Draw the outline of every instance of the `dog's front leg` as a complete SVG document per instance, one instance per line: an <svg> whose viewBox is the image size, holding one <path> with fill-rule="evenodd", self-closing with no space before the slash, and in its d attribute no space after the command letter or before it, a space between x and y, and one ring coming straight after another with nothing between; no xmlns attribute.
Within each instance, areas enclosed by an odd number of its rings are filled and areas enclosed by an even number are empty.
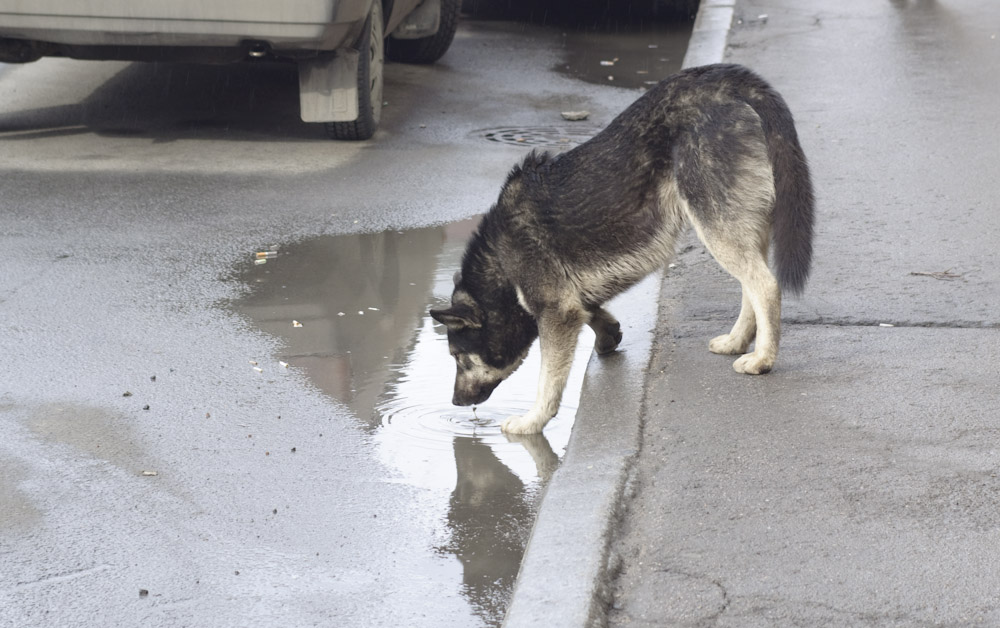
<svg viewBox="0 0 1000 628"><path fill-rule="evenodd" d="M510 417L502 423L501 428L504 432L515 434L529 434L540 433L549 420L557 413L572 364L579 333L588 317L583 311L556 313L544 313L538 317L538 324L541 353L541 370L536 400L530 411L526 415Z"/></svg>

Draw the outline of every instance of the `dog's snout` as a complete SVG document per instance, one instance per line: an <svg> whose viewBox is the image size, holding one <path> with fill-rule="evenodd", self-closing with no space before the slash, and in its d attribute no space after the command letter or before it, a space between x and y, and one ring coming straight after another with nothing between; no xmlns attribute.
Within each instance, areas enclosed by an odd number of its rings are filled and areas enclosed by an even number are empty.
<svg viewBox="0 0 1000 628"><path fill-rule="evenodd" d="M476 405L485 402L491 395L497 384L483 384L470 389L456 389L453 396L452 403L457 406L467 406Z"/></svg>

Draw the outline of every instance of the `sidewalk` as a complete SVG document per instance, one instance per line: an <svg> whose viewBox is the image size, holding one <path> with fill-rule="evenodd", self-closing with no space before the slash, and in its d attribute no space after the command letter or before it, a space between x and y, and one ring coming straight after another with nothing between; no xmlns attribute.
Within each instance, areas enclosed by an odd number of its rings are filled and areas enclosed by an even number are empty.
<svg viewBox="0 0 1000 628"><path fill-rule="evenodd" d="M1000 5L990 0L850 0L834 4L815 0L737 0L724 60L752 66L782 92L793 111L817 189L818 219L813 277L803 298L784 303L782 351L776 370L766 377L737 376L729 367L733 358L709 354L706 341L729 328L738 310L739 288L698 245L681 254L662 284L659 312L641 398L630 400L639 419L633 421L628 404L617 405L615 363L591 364L568 455L545 496L505 626L875 626L1000 625L1000 273L995 263L1000 234L995 178L1000 156L1000 84ZM579 535L578 519L589 520L587 534ZM642 342L627 358L634 367ZM612 308L625 323L630 313Z"/></svg>
<svg viewBox="0 0 1000 628"><path fill-rule="evenodd" d="M612 547L623 568L612 584L611 626L1000 626L1000 284L995 263L1000 237L994 174L1000 159L997 105L1000 100L1000 6L993 2L871 1L749 0L738 2L726 59L753 67L778 87L790 104L812 166L819 202L814 275L803 300L786 300L782 352L776 372L762 379L725 374L729 359L705 352L706 339L725 330L739 294L699 248L683 255L663 286L657 339L647 384L641 452L635 470L634 491Z"/></svg>

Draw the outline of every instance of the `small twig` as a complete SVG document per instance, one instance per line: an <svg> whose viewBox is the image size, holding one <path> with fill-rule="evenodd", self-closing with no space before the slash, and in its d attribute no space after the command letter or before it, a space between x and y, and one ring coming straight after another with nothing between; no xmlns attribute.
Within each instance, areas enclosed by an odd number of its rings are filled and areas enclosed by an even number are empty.
<svg viewBox="0 0 1000 628"><path fill-rule="evenodd" d="M949 280L962 278L963 274L954 273L949 269L944 271L930 272L911 272L910 276L925 276L934 278L940 280Z"/></svg>

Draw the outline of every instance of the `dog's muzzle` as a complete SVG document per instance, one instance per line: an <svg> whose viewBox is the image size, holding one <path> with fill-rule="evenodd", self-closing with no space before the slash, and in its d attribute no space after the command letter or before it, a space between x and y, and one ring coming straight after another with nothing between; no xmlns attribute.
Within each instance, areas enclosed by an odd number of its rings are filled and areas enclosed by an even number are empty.
<svg viewBox="0 0 1000 628"><path fill-rule="evenodd" d="M478 385L472 388L455 389L452 402L455 406L467 406L476 405L485 402L499 384L499 382Z"/></svg>

